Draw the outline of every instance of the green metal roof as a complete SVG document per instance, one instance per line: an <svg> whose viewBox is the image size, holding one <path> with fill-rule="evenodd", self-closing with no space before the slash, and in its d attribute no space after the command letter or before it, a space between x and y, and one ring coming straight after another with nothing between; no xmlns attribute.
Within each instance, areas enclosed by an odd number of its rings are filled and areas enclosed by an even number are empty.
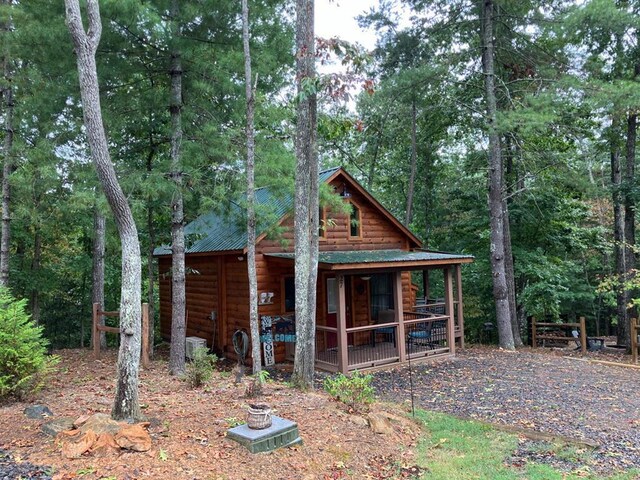
<svg viewBox="0 0 640 480"><path fill-rule="evenodd" d="M380 263L389 264L401 263L406 264L428 264L429 262L438 263L451 261L451 263L461 263L474 259L473 255L466 255L427 251L423 250L414 251L392 250L360 250L358 251L325 251L319 253L319 263L331 265L348 265ZM273 257L289 259L294 259L294 253L275 253L267 255Z"/></svg>
<svg viewBox="0 0 640 480"><path fill-rule="evenodd" d="M224 212L212 211L202 215L185 226L186 253L198 253L231 251L244 249L247 244L246 217L246 199L243 195L235 201L229 201ZM259 236L293 208L293 197L288 193L278 192L268 187L263 187L255 190L256 198L256 210L258 221L257 232ZM340 167L324 170L319 173L319 179L321 183L327 181ZM171 255L171 249L169 245L163 245L154 249L154 255Z"/></svg>

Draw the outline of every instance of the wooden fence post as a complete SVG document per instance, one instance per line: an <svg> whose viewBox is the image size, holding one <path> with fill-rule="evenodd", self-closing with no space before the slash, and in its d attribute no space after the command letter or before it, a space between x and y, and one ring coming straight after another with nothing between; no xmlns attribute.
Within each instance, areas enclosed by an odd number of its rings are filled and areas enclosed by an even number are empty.
<svg viewBox="0 0 640 480"><path fill-rule="evenodd" d="M100 334L98 329L99 317L99 313L101 307L99 303L93 303L92 316L92 338L93 350L95 358L98 358L100 354Z"/></svg>
<svg viewBox="0 0 640 480"><path fill-rule="evenodd" d="M532 344L532 348L537 348L537 343L536 320L534 316L531 317Z"/></svg>
<svg viewBox="0 0 640 480"><path fill-rule="evenodd" d="M145 369L149 367L149 337L148 333L149 325L149 303L143 303L142 306L142 360L142 365Z"/></svg>
<svg viewBox="0 0 640 480"><path fill-rule="evenodd" d="M580 334L581 352L586 355L587 349L587 341L586 324L585 317L580 317Z"/></svg>
<svg viewBox="0 0 640 480"><path fill-rule="evenodd" d="M630 331L631 339L631 345L632 359L634 364L637 364L638 358L638 328L637 319L633 318L629 320L631 325Z"/></svg>

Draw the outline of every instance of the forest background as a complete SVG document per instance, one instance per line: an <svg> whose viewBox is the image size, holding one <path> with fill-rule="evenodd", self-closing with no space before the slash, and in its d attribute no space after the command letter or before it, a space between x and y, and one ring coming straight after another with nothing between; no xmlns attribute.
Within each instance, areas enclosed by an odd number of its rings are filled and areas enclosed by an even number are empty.
<svg viewBox="0 0 640 480"><path fill-rule="evenodd" d="M386 0L360 19L363 26L377 31L378 45L369 55L355 46L331 39L318 40L318 62L344 61L347 73L321 75L313 89L319 93L318 140L321 169L342 164L432 249L473 254L477 260L463 271L467 336L476 340L484 323L496 319L492 275L487 152L491 133L499 135L503 178L500 190L513 267L513 319L523 328L527 317L586 316L591 334L615 334L633 312L635 274L635 206L638 193L635 170L636 118L640 98L639 2L628 0L494 2L495 123L487 120L482 3L474 1ZM73 48L65 23L63 2L3 0L0 6L3 186L1 279L18 296L27 298L32 315L56 348L89 345L94 239L101 216L106 216L105 308L118 308L120 287L120 245L89 156L83 126ZM114 0L101 2L103 33L97 56L104 117L115 167L138 224L146 278L143 295L153 307L157 302L157 277L151 251L170 240L171 201L175 186L170 177L170 70L172 38L168 19L169 1ZM245 106L240 2L232 0L182 0L180 48L183 65L183 190L186 221L244 192ZM250 3L252 60L256 83L256 183L293 191L295 113L294 16L292 1L262 0ZM397 14L400 5L410 14L401 21Z"/></svg>

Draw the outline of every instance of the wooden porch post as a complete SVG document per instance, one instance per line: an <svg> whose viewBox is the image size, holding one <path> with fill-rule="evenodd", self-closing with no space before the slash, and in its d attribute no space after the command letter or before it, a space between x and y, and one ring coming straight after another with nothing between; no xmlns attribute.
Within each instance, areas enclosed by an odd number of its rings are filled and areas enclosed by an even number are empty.
<svg viewBox="0 0 640 480"><path fill-rule="evenodd" d="M345 283L345 276L341 274L336 275L338 292L337 313L337 329L338 365L339 371L345 374L348 373L349 366L348 363L348 339L346 329L346 306Z"/></svg>
<svg viewBox="0 0 640 480"><path fill-rule="evenodd" d="M402 285L402 272L395 272L393 276L394 281L393 282L394 301L396 316L398 335L397 343L398 347L399 360L401 363L406 361L406 340L404 324L403 304Z"/></svg>
<svg viewBox="0 0 640 480"><path fill-rule="evenodd" d="M581 317L579 318L580 328L580 333L581 353L586 355L587 351L587 343L586 322L585 317Z"/></svg>
<svg viewBox="0 0 640 480"><path fill-rule="evenodd" d="M456 276L457 298L457 311L458 325L460 329L461 333L460 342L460 347L464 349L464 324L463 305L462 282L461 269L461 265L459 264L455 266Z"/></svg>
<svg viewBox="0 0 640 480"><path fill-rule="evenodd" d="M454 319L453 296L453 279L450 266L443 269L444 274L445 298L446 312L448 316L448 324L447 339L451 353L455 355L455 328Z"/></svg>
<svg viewBox="0 0 640 480"><path fill-rule="evenodd" d="M423 282L423 291L425 302L425 304L427 304L429 296L429 291L430 287L429 282L429 270L425 269L422 270Z"/></svg>

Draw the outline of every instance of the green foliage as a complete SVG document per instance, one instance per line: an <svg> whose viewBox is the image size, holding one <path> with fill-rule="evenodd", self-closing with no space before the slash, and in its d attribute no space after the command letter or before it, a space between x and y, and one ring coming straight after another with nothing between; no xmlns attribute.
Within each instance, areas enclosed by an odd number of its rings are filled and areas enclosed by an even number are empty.
<svg viewBox="0 0 640 480"><path fill-rule="evenodd" d="M4 288L0 287L0 400L12 396L20 398L38 391L44 384L48 376L59 359L53 356L47 356L47 341L42 338L42 327L36 326L26 311L26 299L17 300Z"/></svg>
<svg viewBox="0 0 640 480"><path fill-rule="evenodd" d="M371 384L373 377L371 374L365 375L356 371L348 377L341 373L333 377L327 378L324 382L324 388L332 397L348 406L352 411L362 411L367 409L370 404L374 401L374 390Z"/></svg>
<svg viewBox="0 0 640 480"><path fill-rule="evenodd" d="M192 388L198 388L210 380L213 373L214 367L218 359L216 355L208 353L208 349L204 347L199 347L194 350L193 358L191 362L187 365L185 378L188 385Z"/></svg>
<svg viewBox="0 0 640 480"><path fill-rule="evenodd" d="M457 478L461 479L512 480L524 478L532 480L552 480L588 478L594 480L604 478L620 480L629 480L636 478L637 472L627 472L604 477L600 474L591 473L589 465L593 462L590 452L567 444L540 442L537 448L543 449L547 455L584 465L569 472L564 472L550 466L529 461L520 468L508 465L505 460L509 459L518 446L518 436L498 431L485 424L477 422L458 419L444 414L418 410L417 417L425 426L425 435L421 440L417 449L416 461L419 466L428 469L430 480Z"/></svg>
<svg viewBox="0 0 640 480"><path fill-rule="evenodd" d="M270 376L269 372L263 369L256 373L252 376L252 380L247 386L245 392L245 396L248 398L253 398L259 396L263 393L263 386L268 380Z"/></svg>
<svg viewBox="0 0 640 480"><path fill-rule="evenodd" d="M256 373L254 376L258 382L259 381L262 384L266 383L270 378L270 374L269 371L263 369Z"/></svg>
<svg viewBox="0 0 640 480"><path fill-rule="evenodd" d="M163 449L160 449L159 452L159 459L162 461L166 461L168 460L168 456L167 452Z"/></svg>
<svg viewBox="0 0 640 480"><path fill-rule="evenodd" d="M228 428L232 428L243 424L243 421L235 417L229 417L224 419L225 423L227 424Z"/></svg>

